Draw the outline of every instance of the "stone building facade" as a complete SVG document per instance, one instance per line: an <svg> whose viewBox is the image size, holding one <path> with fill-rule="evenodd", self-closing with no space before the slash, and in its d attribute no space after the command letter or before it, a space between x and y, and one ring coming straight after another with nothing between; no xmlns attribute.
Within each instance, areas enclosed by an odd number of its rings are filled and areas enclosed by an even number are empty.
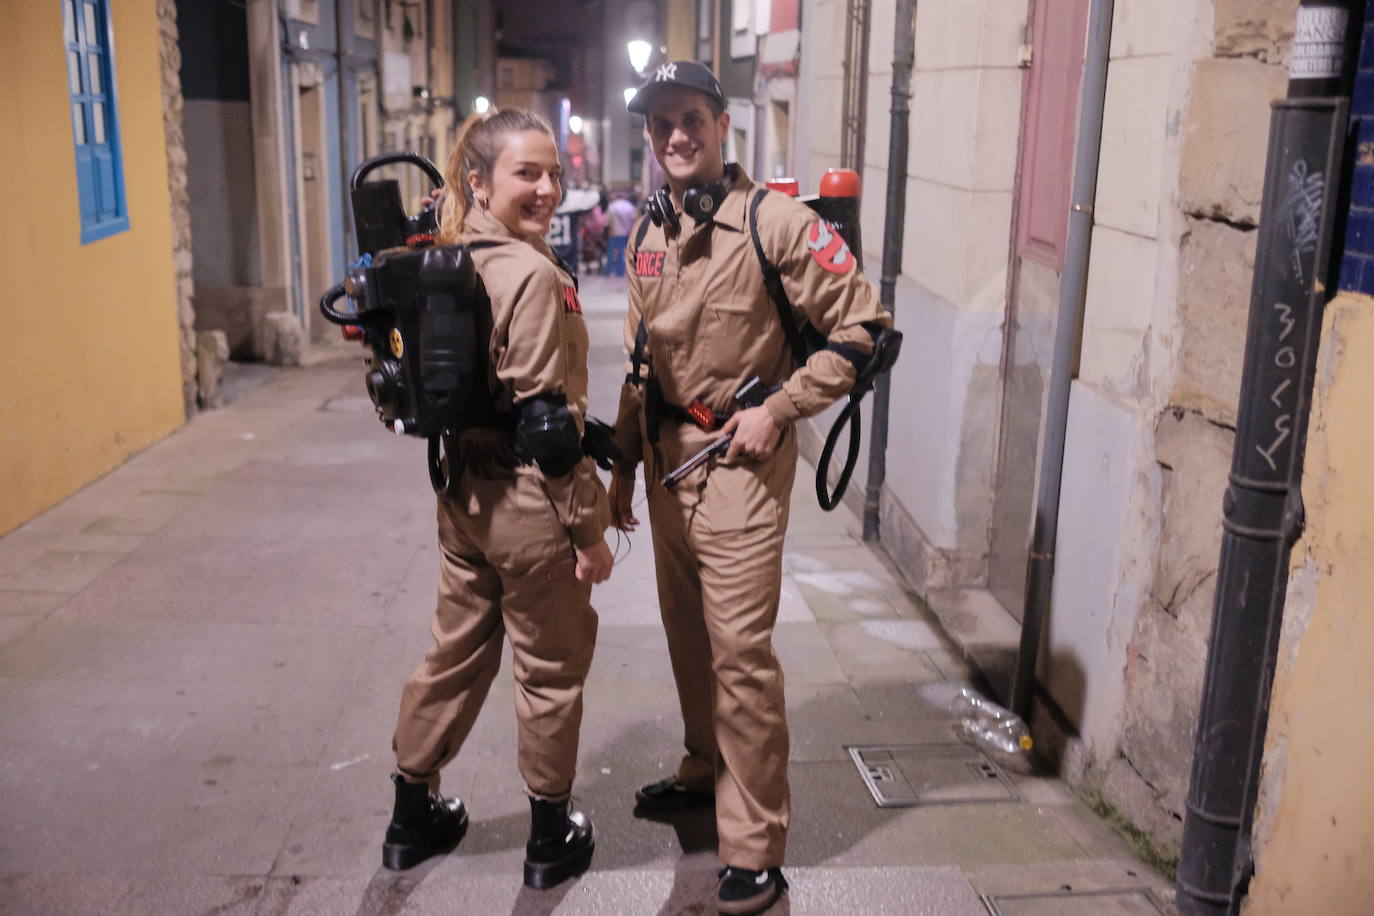
<svg viewBox="0 0 1374 916"><path fill-rule="evenodd" d="M173 238L173 260L175 272L183 403L188 417L194 415L199 407L197 348L194 322L190 215L188 205L185 140L183 126L183 105L180 76L181 57L174 0L158 0L157 5L166 145Z"/></svg>
<svg viewBox="0 0 1374 916"><path fill-rule="evenodd" d="M1096 199L1079 350L1070 395L1053 594L1038 672L1044 690L1035 729L1058 766L1086 795L1135 824L1165 861L1178 854L1220 541L1221 500L1231 456L1271 100L1283 94L1297 1L1117 0L1112 25ZM1081 71L1057 63L1082 60L1090 2L996 0L970 7L955 0L925 0L917 5L903 255L895 313L908 342L896 371L882 521L882 540L907 578L1002 689L1017 642L1062 270ZM848 0L808 0L802 11L801 98L813 100L797 142L802 187L814 187L825 168L840 165L845 50L834 42L852 11ZM862 227L875 280L884 226L894 13L893 0L871 0ZM830 417L823 417L808 437L813 450Z"/></svg>

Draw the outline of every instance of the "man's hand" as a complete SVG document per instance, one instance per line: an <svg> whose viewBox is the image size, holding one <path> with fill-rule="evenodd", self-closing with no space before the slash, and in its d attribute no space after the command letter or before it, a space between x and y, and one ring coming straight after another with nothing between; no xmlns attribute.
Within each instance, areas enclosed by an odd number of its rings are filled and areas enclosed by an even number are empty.
<svg viewBox="0 0 1374 916"><path fill-rule="evenodd" d="M575 576L580 581L598 584L605 581L609 578L614 563L613 556L607 543L603 539L585 550L574 547L576 563Z"/></svg>
<svg viewBox="0 0 1374 916"><path fill-rule="evenodd" d="M613 525L619 530L628 533L634 531L638 524L632 508L635 485L635 472L633 468L621 469L617 467L612 473L609 497Z"/></svg>
<svg viewBox="0 0 1374 916"><path fill-rule="evenodd" d="M742 410L732 415L721 430L723 434L732 435L733 439L726 457L732 459L740 455L757 460L767 458L775 449L780 438L780 430L767 408L761 406Z"/></svg>

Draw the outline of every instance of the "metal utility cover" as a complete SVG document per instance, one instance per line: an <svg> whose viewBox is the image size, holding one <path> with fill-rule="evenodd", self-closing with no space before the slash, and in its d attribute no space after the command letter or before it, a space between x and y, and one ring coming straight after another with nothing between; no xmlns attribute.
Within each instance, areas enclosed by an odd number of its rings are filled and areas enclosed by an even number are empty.
<svg viewBox="0 0 1374 916"><path fill-rule="evenodd" d="M1020 801L1020 796L1003 771L975 748L960 743L927 743L905 745L847 746L853 762L879 807L909 807L925 805Z"/></svg>
<svg viewBox="0 0 1374 916"><path fill-rule="evenodd" d="M1060 891L1034 894L984 895L983 901L991 916L1160 916L1164 913L1146 888L1087 891Z"/></svg>

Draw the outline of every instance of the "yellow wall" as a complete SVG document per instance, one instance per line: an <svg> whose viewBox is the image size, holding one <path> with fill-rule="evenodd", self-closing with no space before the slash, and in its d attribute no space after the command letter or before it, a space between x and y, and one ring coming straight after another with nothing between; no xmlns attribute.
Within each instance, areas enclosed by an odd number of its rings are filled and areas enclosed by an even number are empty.
<svg viewBox="0 0 1374 916"><path fill-rule="evenodd" d="M0 164L5 192L0 210L0 273L6 286L0 300L0 332L4 341L0 391L0 534L13 529L183 423L157 20L154 0L115 0L111 3L114 61L130 230L81 246L75 163L59 0L0 0Z"/></svg>
<svg viewBox="0 0 1374 916"><path fill-rule="evenodd" d="M1374 699L1374 453L1374 300L1345 294L1327 306L1303 483L1308 528L1294 552L1292 578L1285 618L1285 648L1277 671L1267 743L1256 874L1245 916L1371 913L1374 909Z"/></svg>

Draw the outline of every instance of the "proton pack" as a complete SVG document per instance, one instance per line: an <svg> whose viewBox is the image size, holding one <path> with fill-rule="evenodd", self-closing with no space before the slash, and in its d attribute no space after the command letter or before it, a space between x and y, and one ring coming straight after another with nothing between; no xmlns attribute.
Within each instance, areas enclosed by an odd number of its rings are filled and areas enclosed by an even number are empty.
<svg viewBox="0 0 1374 916"><path fill-rule="evenodd" d="M404 162L421 168L437 188L443 186L442 175L430 160L413 152L379 156L362 163L351 177L351 199L360 257L343 282L326 291L318 304L324 317L335 324L358 329L371 350L365 381L380 420L395 433L428 439L430 478L438 494L455 495L457 474L450 471L448 458L456 454L457 433L470 427L498 425L489 390L486 347L480 319L490 308L469 251L462 246L435 246L436 211L429 208L412 217L405 214L396 180L365 180L377 167ZM346 295L354 302L354 312L337 311L333 304Z"/></svg>
<svg viewBox="0 0 1374 916"><path fill-rule="evenodd" d="M827 349L839 353L855 367L856 377L843 408L831 427L817 461L815 487L819 505L828 512L838 505L848 486L859 457L861 442L860 406L863 398L893 367L900 353L903 335L895 329L869 323L863 324L873 341L871 353L865 354L845 345L832 344L807 321L799 328L790 318L793 310L782 283L779 269L765 256L758 228L758 211L766 192L758 191L748 207L749 229L768 293L775 306L796 365L803 365L812 353ZM857 173L846 169L830 169L821 179L819 195L798 198L825 220L844 241L860 265L863 261L859 213L861 182ZM828 487L827 476L842 431L847 427L849 432L847 454L833 490ZM796 182L789 179L778 183L768 182L769 189L795 196Z"/></svg>

